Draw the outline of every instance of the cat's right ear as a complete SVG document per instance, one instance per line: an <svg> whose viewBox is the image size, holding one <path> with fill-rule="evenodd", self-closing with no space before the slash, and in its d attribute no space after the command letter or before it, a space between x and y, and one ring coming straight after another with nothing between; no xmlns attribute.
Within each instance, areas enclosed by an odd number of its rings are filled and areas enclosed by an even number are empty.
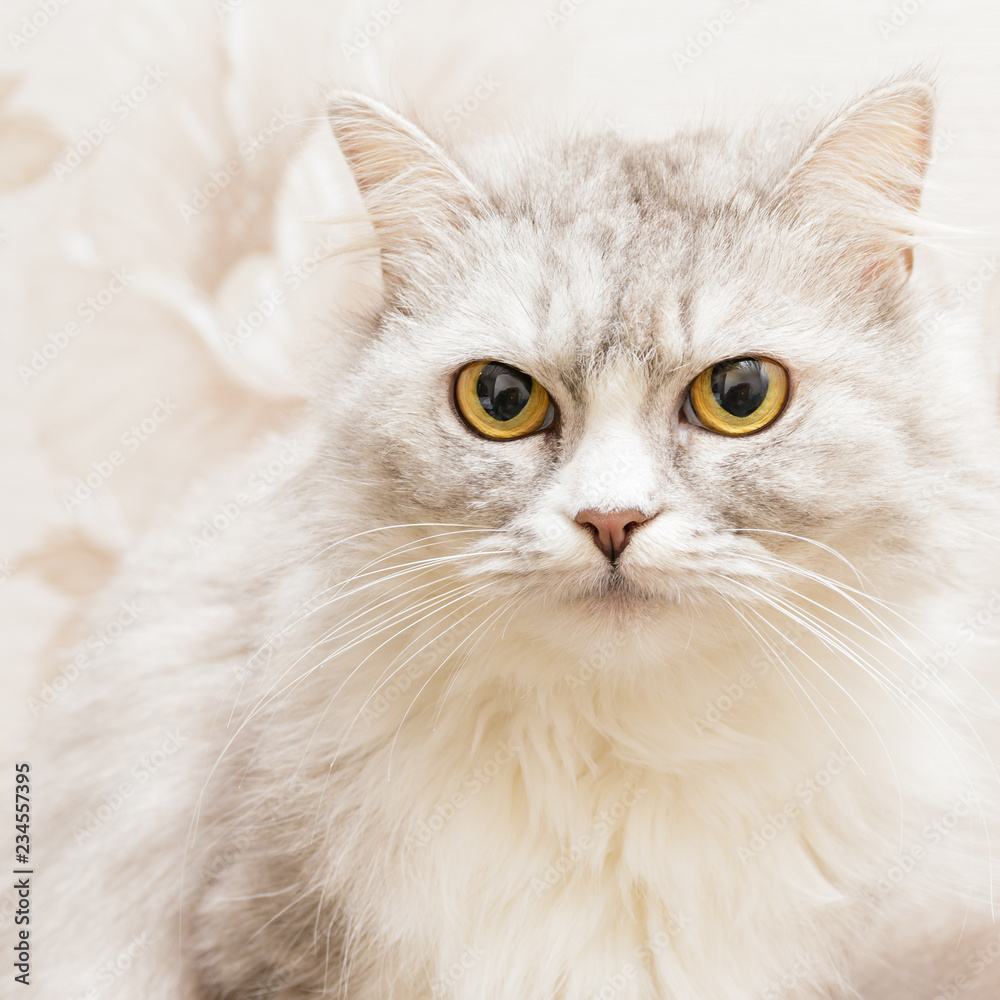
<svg viewBox="0 0 1000 1000"><path fill-rule="evenodd" d="M365 96L347 91L334 94L327 108L332 132L350 168L377 236L384 275L390 282L413 269L413 255L429 248L442 228L454 229L482 200L471 182L434 141L393 110Z"/></svg>
<svg viewBox="0 0 1000 1000"><path fill-rule="evenodd" d="M812 142L771 196L782 209L809 222L824 216L846 219L856 232L854 252L864 266L863 273L868 279L884 279L892 283L907 275L912 267L913 217L919 206L924 177L931 157L934 104L933 91L926 81L919 79L899 82L873 90L827 125Z"/></svg>

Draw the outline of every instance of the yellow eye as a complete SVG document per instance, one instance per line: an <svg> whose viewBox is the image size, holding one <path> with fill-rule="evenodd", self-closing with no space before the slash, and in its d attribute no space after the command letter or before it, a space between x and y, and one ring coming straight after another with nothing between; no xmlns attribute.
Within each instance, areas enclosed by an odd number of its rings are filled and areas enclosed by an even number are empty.
<svg viewBox="0 0 1000 1000"><path fill-rule="evenodd" d="M530 376L508 365L493 361L479 361L466 366L457 377L455 391L456 404L461 415L472 428L489 439L508 439L522 437L549 426L554 418L555 410L546 390Z"/></svg>
<svg viewBox="0 0 1000 1000"><path fill-rule="evenodd" d="M702 372L691 385L685 405L685 415L692 421L720 434L731 435L749 434L768 426L781 412L788 397L788 377L784 368L776 362L760 358L745 357L721 362Z"/></svg>

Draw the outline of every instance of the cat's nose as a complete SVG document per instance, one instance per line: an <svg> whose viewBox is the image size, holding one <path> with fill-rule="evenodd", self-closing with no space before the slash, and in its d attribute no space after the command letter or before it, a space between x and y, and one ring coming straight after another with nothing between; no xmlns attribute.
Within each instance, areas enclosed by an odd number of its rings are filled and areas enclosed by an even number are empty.
<svg viewBox="0 0 1000 1000"><path fill-rule="evenodd" d="M593 532L594 541L611 562L615 562L629 541L632 530L648 520L642 512L636 509L601 511L586 509L581 511L575 516L575 521Z"/></svg>

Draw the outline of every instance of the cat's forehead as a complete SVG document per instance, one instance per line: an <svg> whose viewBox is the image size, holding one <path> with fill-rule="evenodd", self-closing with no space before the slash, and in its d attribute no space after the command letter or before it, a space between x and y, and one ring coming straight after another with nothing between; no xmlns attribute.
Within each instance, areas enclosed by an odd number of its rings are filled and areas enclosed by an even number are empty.
<svg viewBox="0 0 1000 1000"><path fill-rule="evenodd" d="M641 366L659 375L723 352L728 356L741 340L750 348L765 349L773 312L788 299L766 287L776 277L769 263L767 221L759 209L758 177L738 158L726 157L718 144L634 147L612 140L568 148L490 190L494 210L478 232L479 257L466 310L486 353L543 366L551 363L569 387L580 386L613 368Z"/></svg>
<svg viewBox="0 0 1000 1000"><path fill-rule="evenodd" d="M783 155L743 136L711 131L679 135L662 142L631 142L610 134L587 138L569 139L550 145L531 144L510 149L488 147L476 156L471 166L476 177L481 177L488 200L502 214L512 218L527 217L540 226L571 225L585 216L595 220L602 215L618 228L623 220L649 218L655 222L665 213L677 213L694 221L713 216L726 206L738 204L740 193L749 193L754 200L765 196L782 168Z"/></svg>

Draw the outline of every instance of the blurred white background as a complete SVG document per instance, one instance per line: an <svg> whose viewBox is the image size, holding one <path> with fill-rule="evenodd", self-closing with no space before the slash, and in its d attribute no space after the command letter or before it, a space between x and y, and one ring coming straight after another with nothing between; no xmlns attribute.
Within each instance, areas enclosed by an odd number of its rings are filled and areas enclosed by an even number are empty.
<svg viewBox="0 0 1000 1000"><path fill-rule="evenodd" d="M81 623L90 596L113 572L130 543L186 490L253 439L289 425L297 413L301 348L329 327L363 275L325 256L333 236L325 221L356 196L321 123L324 93L341 86L362 89L411 114L446 145L510 127L613 128L626 135L656 137L688 124L769 120L772 127L808 131L846 100L888 76L922 66L936 73L941 102L925 215L955 230L942 244L954 305L988 313L1000 245L1000 126L1000 5L990 0L846 0L817 4L779 0L368 0L7 0L0 16L0 457L0 692L0 750L29 757L29 730L46 685L66 676L66 643L110 638Z"/></svg>

